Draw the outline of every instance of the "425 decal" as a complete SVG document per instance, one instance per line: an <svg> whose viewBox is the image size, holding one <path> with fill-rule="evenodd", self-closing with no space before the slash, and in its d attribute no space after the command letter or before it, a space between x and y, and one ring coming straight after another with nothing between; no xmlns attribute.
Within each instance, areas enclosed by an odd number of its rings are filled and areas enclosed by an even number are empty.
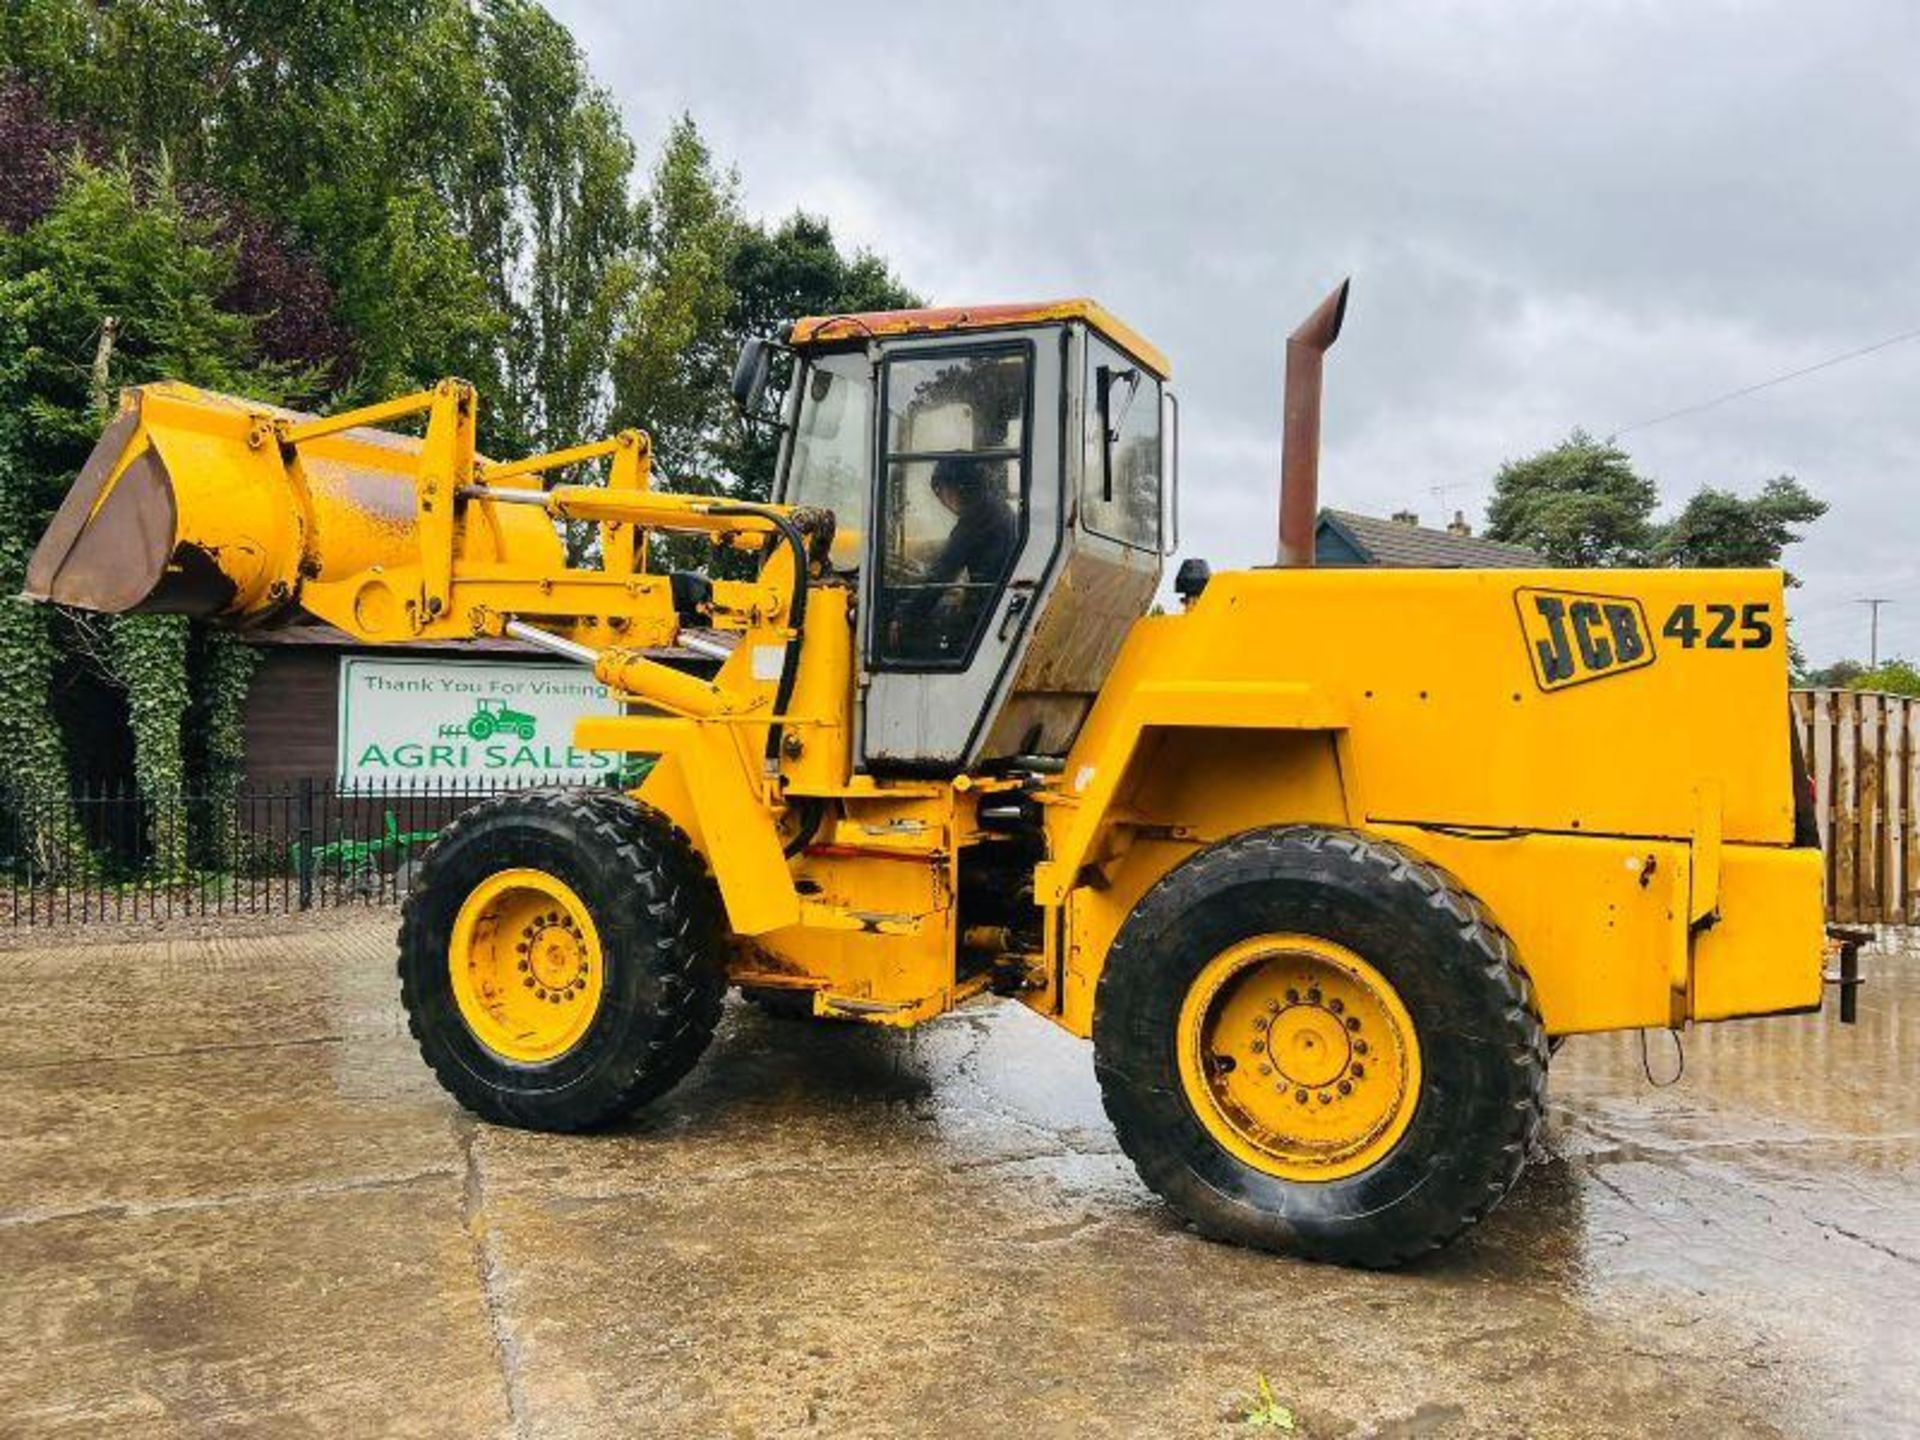
<svg viewBox="0 0 1920 1440"><path fill-rule="evenodd" d="M1659 632L1663 637L1677 641L1683 649L1698 647L1712 650L1765 649L1773 643L1775 633L1768 606L1760 601L1737 606L1725 603L1696 604L1688 602L1676 606Z"/></svg>

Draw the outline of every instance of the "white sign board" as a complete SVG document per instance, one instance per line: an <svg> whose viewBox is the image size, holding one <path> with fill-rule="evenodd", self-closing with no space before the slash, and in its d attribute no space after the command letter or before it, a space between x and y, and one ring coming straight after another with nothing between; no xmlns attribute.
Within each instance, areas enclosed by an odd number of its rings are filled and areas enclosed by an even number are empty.
<svg viewBox="0 0 1920 1440"><path fill-rule="evenodd" d="M571 744L574 722L583 716L618 714L619 706L585 668L576 665L456 660L343 657L339 665L338 774L341 784L501 781L565 782L596 778L614 771L620 758L614 753L578 750Z"/></svg>

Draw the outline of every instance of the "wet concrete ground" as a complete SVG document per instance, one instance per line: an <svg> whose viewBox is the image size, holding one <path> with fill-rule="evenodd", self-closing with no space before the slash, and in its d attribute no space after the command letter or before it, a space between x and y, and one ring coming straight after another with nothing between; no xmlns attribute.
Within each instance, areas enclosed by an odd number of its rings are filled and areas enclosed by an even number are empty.
<svg viewBox="0 0 1920 1440"><path fill-rule="evenodd" d="M1857 1029L1813 1017L1695 1031L1680 1084L1652 1089L1633 1037L1573 1040L1555 1060L1551 1149L1503 1211L1455 1250L1407 1274L1348 1273L1210 1245L1183 1231L1134 1177L1102 1116L1086 1049L1011 1005L966 1012L909 1035L772 1021L738 1007L692 1081L620 1133L572 1140L489 1129L458 1113L418 1063L395 1000L387 916L283 935L17 952L0 958L0 1426L5 1434L830 1435L1261 1435L1238 1418L1262 1374L1309 1435L1896 1434L1920 1429L1920 958L1875 960ZM1671 1042L1652 1037L1654 1072L1671 1071Z"/></svg>

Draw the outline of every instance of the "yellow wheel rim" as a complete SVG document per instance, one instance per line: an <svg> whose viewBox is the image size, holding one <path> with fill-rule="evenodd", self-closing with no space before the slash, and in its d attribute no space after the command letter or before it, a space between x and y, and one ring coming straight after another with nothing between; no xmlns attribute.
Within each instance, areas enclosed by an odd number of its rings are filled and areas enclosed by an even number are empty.
<svg viewBox="0 0 1920 1440"><path fill-rule="evenodd" d="M1364 1171L1392 1151L1413 1118L1420 1090L1421 1058L1413 1022L1393 986L1375 968L1341 945L1308 935L1267 935L1243 941L1214 957L1196 978L1179 1012L1179 1074L1190 1106L1212 1136L1230 1153L1267 1174L1293 1181L1332 1181Z"/></svg>
<svg viewBox="0 0 1920 1440"><path fill-rule="evenodd" d="M475 1039L498 1056L517 1063L541 1063L561 1056L580 1042L599 1010L604 984L603 951L592 915L577 893L563 881L537 869L510 869L494 873L471 891L456 917L449 953L451 986L460 1014Z"/></svg>

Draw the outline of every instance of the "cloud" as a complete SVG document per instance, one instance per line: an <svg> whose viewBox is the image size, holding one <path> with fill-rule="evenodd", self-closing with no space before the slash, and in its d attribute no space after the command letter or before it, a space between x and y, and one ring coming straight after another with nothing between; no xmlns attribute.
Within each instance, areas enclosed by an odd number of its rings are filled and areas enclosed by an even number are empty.
<svg viewBox="0 0 1920 1440"><path fill-rule="evenodd" d="M1329 360L1325 498L1354 509L1477 513L1497 465L1584 426L1599 433L1920 325L1920 86L1920 10L1900 4L1436 4L975 4L934 9L860 3L759 9L659 0L637 26L619 8L568 0L553 7L575 30L644 146L686 109L742 175L749 206L772 215L805 206L887 257L911 284L944 301L1094 293L1173 354L1185 408L1185 549L1225 566L1266 560L1275 502L1281 338L1342 274L1356 277L1348 330ZM1746 490L1793 472L1834 507L1788 562L1806 583L1793 597L1803 642L1816 661L1865 648L1860 594L1890 595L1881 648L1920 656L1920 507L1915 506L1920 341L1623 440L1675 505L1701 483Z"/></svg>

